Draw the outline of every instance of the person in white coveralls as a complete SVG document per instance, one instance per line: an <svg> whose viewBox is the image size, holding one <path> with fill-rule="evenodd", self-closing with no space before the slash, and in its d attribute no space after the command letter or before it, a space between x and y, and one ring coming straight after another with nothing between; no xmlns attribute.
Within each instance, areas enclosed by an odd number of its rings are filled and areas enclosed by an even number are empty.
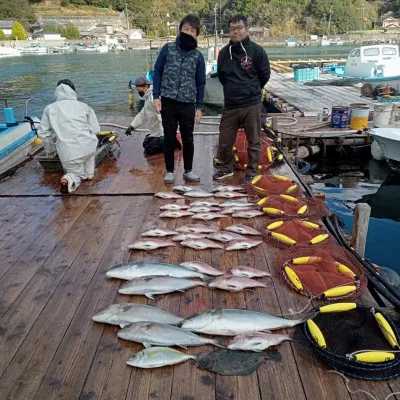
<svg viewBox="0 0 400 400"><path fill-rule="evenodd" d="M45 107L44 111L38 131L39 138L42 139L45 150L49 158L54 158L57 154L62 164L65 173L61 179L60 186L61 193L68 193L72 192L78 188L82 180L93 178L95 167L95 154L98 143L97 134L101 131L97 118L93 109L86 104L77 100L77 96L73 82L68 79L63 79L58 82L55 92L56 101Z"/></svg>

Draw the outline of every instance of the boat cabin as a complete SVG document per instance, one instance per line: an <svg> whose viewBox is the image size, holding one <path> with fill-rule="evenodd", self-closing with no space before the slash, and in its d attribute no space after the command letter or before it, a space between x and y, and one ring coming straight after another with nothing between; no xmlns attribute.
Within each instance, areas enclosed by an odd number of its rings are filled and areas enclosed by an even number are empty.
<svg viewBox="0 0 400 400"><path fill-rule="evenodd" d="M399 49L397 45L387 44L382 44L380 45L376 45L362 46L351 51L347 59L345 72L345 76L350 77L370 78L394 76L399 75L400 67Z"/></svg>

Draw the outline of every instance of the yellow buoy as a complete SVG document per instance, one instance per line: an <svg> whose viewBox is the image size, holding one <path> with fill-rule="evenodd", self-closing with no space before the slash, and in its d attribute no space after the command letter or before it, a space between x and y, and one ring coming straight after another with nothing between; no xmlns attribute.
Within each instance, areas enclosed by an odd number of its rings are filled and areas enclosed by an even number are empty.
<svg viewBox="0 0 400 400"><path fill-rule="evenodd" d="M284 194L280 194L280 197L291 202L295 202L297 203L298 201L299 200L294 197L289 195Z"/></svg>
<svg viewBox="0 0 400 400"><path fill-rule="evenodd" d="M273 177L279 180L286 181L290 180L290 178L284 176L278 175L273 175Z"/></svg>
<svg viewBox="0 0 400 400"><path fill-rule="evenodd" d="M329 236L328 234L321 234L317 236L310 240L309 244L314 245L322 242L326 240Z"/></svg>
<svg viewBox="0 0 400 400"><path fill-rule="evenodd" d="M112 134L112 131L101 131L97 134L103 136L104 136Z"/></svg>
<svg viewBox="0 0 400 400"><path fill-rule="evenodd" d="M283 161L284 157L281 153L279 156L278 154L277 160L279 161Z"/></svg>
<svg viewBox="0 0 400 400"><path fill-rule="evenodd" d="M268 208L263 208L263 211L268 214L280 216L283 215L285 215L285 212L282 210L276 208L266 207Z"/></svg>
<svg viewBox="0 0 400 400"><path fill-rule="evenodd" d="M270 224L266 227L266 229L271 230L273 230L281 226L284 222L285 221L278 221L274 222Z"/></svg>
<svg viewBox="0 0 400 400"><path fill-rule="evenodd" d="M38 146L42 144L42 140L40 138L36 137L35 137L33 142L35 146Z"/></svg>
<svg viewBox="0 0 400 400"><path fill-rule="evenodd" d="M306 206L308 205L303 205L297 212L297 214L301 215L305 213L306 212L308 207Z"/></svg>
<svg viewBox="0 0 400 400"><path fill-rule="evenodd" d="M277 137L276 140L278 143L281 143L282 141L283 140L279 137Z"/></svg>
<svg viewBox="0 0 400 400"><path fill-rule="evenodd" d="M323 313L336 312L348 311L357 308L357 304L355 303L334 303L336 304L331 304L324 306L319 307L319 312Z"/></svg>
<svg viewBox="0 0 400 400"><path fill-rule="evenodd" d="M297 184L295 184L291 186L286 190L286 193L291 193L295 190L297 189Z"/></svg>
<svg viewBox="0 0 400 400"><path fill-rule="evenodd" d="M287 244L294 245L297 243L296 241L289 237L289 236L274 232L271 233L271 234L274 238Z"/></svg>
<svg viewBox="0 0 400 400"><path fill-rule="evenodd" d="M237 149L234 145L233 148L233 152L237 152Z"/></svg>
<svg viewBox="0 0 400 400"><path fill-rule="evenodd" d="M261 206L265 204L267 202L268 198L269 197L266 197L262 199L257 202L257 205ZM262 190L264 189L259 188Z"/></svg>
<svg viewBox="0 0 400 400"><path fill-rule="evenodd" d="M261 191L265 193L266 191L266 190L260 187L256 186L254 186L254 190L255 189L259 191Z"/></svg>
<svg viewBox="0 0 400 400"><path fill-rule="evenodd" d="M262 170L263 166L262 168L262 165L259 165L258 168L259 171ZM247 168L247 165L246 166Z"/></svg>
<svg viewBox="0 0 400 400"><path fill-rule="evenodd" d="M262 177L262 175L259 175L255 177L251 182L252 185L253 183L253 185L259 181Z"/></svg>
<svg viewBox="0 0 400 400"><path fill-rule="evenodd" d="M307 326L310 333L317 345L324 349L327 347L325 339L320 329L317 325L313 320L307 320Z"/></svg>
<svg viewBox="0 0 400 400"><path fill-rule="evenodd" d="M273 161L272 153L270 147L267 147L266 151L267 155L267 158L270 163Z"/></svg>
<svg viewBox="0 0 400 400"><path fill-rule="evenodd" d="M294 270L287 266L285 266L284 269L285 273L289 280L293 285L296 289L300 291L303 290L303 286L299 278L295 272Z"/></svg>
<svg viewBox="0 0 400 400"><path fill-rule="evenodd" d="M247 165L249 164L244 164L243 167L246 168L247 168Z"/></svg>
<svg viewBox="0 0 400 400"><path fill-rule="evenodd" d="M324 292L325 297L338 297L346 295L357 290L356 286L354 285L348 285L344 286L341 286L329 289Z"/></svg>
<svg viewBox="0 0 400 400"><path fill-rule="evenodd" d="M128 102L131 107L134 103L134 96L132 92L128 94Z"/></svg>
<svg viewBox="0 0 400 400"><path fill-rule="evenodd" d="M239 158L236 154L234 157L234 158L236 162L239 162Z"/></svg>
<svg viewBox="0 0 400 400"><path fill-rule="evenodd" d="M322 261L322 257L310 256L306 256L304 257L299 257L292 259L292 263L297 265L304 264L314 263L318 263Z"/></svg>
<svg viewBox="0 0 400 400"><path fill-rule="evenodd" d="M343 274L348 276L352 279L355 279L356 277L356 276L352 270L345 265L341 263L337 262L334 263L338 266L338 271Z"/></svg>
<svg viewBox="0 0 400 400"><path fill-rule="evenodd" d="M115 140L116 136L114 135L112 135L108 140L108 142L113 142Z"/></svg>
<svg viewBox="0 0 400 400"><path fill-rule="evenodd" d="M301 221L301 224L306 227L309 228L315 229L319 229L320 227L319 225L308 221Z"/></svg>
<svg viewBox="0 0 400 400"><path fill-rule="evenodd" d="M357 361L361 362L372 363L377 363L386 362L394 360L395 356L393 353L386 352L380 351L369 351L371 352L366 352L355 354L354 357Z"/></svg>
<svg viewBox="0 0 400 400"><path fill-rule="evenodd" d="M388 322L382 314L378 312L377 311L374 315L382 332L386 339L392 347L396 347L399 348L399 344L396 338L395 334L393 330Z"/></svg>

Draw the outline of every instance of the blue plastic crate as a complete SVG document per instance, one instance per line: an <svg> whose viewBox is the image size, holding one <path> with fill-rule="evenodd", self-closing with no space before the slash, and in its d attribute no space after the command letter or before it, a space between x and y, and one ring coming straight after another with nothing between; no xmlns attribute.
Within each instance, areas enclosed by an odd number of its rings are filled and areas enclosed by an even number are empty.
<svg viewBox="0 0 400 400"><path fill-rule="evenodd" d="M320 68L317 67L313 68L306 68L298 69L294 70L294 80L297 82L311 81L319 78L319 69Z"/></svg>

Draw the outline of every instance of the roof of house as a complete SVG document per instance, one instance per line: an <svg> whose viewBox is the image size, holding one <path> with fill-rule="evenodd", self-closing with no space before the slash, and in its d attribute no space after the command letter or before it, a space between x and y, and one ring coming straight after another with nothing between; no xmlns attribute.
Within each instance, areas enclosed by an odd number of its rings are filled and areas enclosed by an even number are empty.
<svg viewBox="0 0 400 400"><path fill-rule="evenodd" d="M62 21L55 19L40 19L31 26L33 27L40 27L48 25L59 26L64 26L66 25L66 21Z"/></svg>
<svg viewBox="0 0 400 400"><path fill-rule="evenodd" d="M396 22L399 20L391 16L388 17L384 18L383 21L387 21L391 20L392 21L396 21Z"/></svg>
<svg viewBox="0 0 400 400"><path fill-rule="evenodd" d="M36 36L53 35L60 35L61 37L60 33L52 31L40 31L32 34L34 35L32 36Z"/></svg>
<svg viewBox="0 0 400 400"><path fill-rule="evenodd" d="M13 26L15 22L16 21L8 20L0 20L0 29L4 29L3 28L7 29L11 29Z"/></svg>

